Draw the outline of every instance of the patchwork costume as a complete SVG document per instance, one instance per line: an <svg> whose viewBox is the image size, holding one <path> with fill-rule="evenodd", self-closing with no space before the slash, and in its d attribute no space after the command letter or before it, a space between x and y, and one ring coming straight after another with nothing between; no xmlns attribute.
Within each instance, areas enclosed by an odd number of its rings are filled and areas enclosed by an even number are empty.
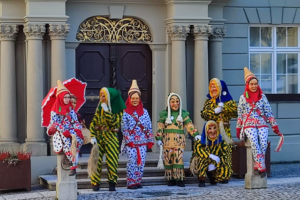
<svg viewBox="0 0 300 200"><path fill-rule="evenodd" d="M184 186L183 181L185 175L184 172L183 156L186 142L185 139L184 128L194 137L199 136L199 133L189 117L189 112L181 109L182 102L179 95L175 93L171 93L168 98L168 105L167 110L161 111L158 123L158 129L156 135L156 140L160 143L162 142L163 146L164 160L165 171L165 175L169 181L169 186L173 186L176 180L178 184ZM170 108L170 98L173 96L179 97L180 103L180 107L176 112Z"/></svg>
<svg viewBox="0 0 300 200"><path fill-rule="evenodd" d="M223 80L220 80L216 78L214 78L210 81L209 85L213 84L217 85L218 97L214 98L212 96L210 86L209 88L209 92L207 95L208 99L206 100L202 111L201 112L201 117L206 121L212 120L220 124L220 129L225 130L225 131L227 135L230 139L232 138L230 128L230 120L233 118L237 118L237 106L235 102L230 94L226 84ZM227 152L228 152L228 162L230 162L229 172L227 174L227 178L223 180L225 184L231 177L233 171L232 170L232 150L231 146L229 143L230 147ZM222 126L220 123L221 121L223 124Z"/></svg>
<svg viewBox="0 0 300 200"><path fill-rule="evenodd" d="M197 173L199 178L199 186L204 188L205 184L206 174L210 179L210 184L216 184L217 182L221 182L228 179L232 173L231 166L231 156L230 152L231 148L222 138L221 134L219 133L218 124L214 121L209 121L205 123L202 131L201 140L196 141L190 164L190 168L193 174ZM214 140L210 139L207 132L210 124L216 125L217 131L217 135ZM202 186L200 185L202 182Z"/></svg>
<svg viewBox="0 0 300 200"><path fill-rule="evenodd" d="M130 189L136 189L141 187L141 183L144 170L147 148L151 149L154 143L151 120L147 110L143 108L142 100L139 97L139 103L136 107L132 105L130 99L133 94L137 93L141 97L141 94L135 79L132 84L132 85L128 93L129 94L128 98L126 102L126 107L127 107L124 111L122 119L121 130L123 134L123 143L122 147L123 151L127 154L128 161L127 166L127 187Z"/></svg>
<svg viewBox="0 0 300 200"><path fill-rule="evenodd" d="M66 104L68 105L64 104L64 96L71 93L64 87L62 82L58 79L57 84L58 84L55 103L52 108L51 113L51 120L49 125L47 129L47 133L49 136L53 136L53 151L56 153L64 152L68 160L72 163L71 170L75 170L77 168L78 160L78 155L83 142L83 137L81 131L82 127L78 120L77 115L73 109L72 103Z"/></svg>
<svg viewBox="0 0 300 200"><path fill-rule="evenodd" d="M103 155L106 154L106 159L108 174L108 180L110 187L110 191L115 190L115 186L118 178L117 174L119 154L119 143L117 134L120 128L123 111L126 107L124 102L119 92L112 88L105 88L105 87L99 90L104 92L106 97L106 103L99 102L96 112L90 125L91 138L91 143L98 146L99 153L98 158L97 164L97 168L96 172L91 175L91 183L94 187L93 190L99 190L99 186L101 182L101 178L102 164ZM91 157L94 156L91 152Z"/></svg>
<svg viewBox="0 0 300 200"><path fill-rule="evenodd" d="M281 140L277 149L277 150L281 148L283 141L283 135L280 133L270 105L266 97L263 93L258 84L257 92L251 92L249 88L249 82L254 79L258 80L253 73L246 68L244 68L245 73L245 77L246 87L244 94L240 96L238 108L238 118L236 127L237 133L237 138L242 139L246 136L250 140L254 159L255 163L254 169L260 172L266 172L265 159L265 154L267 149L268 131L268 127L267 123L270 123L274 132L280 136L281 136ZM262 177L266 175L263 173Z"/></svg>

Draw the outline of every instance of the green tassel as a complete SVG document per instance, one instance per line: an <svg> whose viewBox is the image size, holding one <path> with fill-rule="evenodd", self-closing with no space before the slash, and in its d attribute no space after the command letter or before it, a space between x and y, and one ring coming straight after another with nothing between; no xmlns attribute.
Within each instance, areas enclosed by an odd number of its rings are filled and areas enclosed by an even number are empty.
<svg viewBox="0 0 300 200"><path fill-rule="evenodd" d="M248 91L246 91L246 98L249 98Z"/></svg>
<svg viewBox="0 0 300 200"><path fill-rule="evenodd" d="M61 112L61 105L59 108L59 112Z"/></svg>

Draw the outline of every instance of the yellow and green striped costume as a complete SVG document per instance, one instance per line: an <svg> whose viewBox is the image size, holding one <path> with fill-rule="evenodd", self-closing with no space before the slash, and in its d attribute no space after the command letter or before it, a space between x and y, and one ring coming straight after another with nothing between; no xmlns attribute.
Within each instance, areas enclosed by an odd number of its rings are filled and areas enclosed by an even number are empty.
<svg viewBox="0 0 300 200"><path fill-rule="evenodd" d="M217 168L213 171L212 172L216 182L220 182L225 180L229 180L231 176L232 172L231 171L231 157L229 157L229 152L231 148L223 141L217 144L216 145L213 141L210 145L203 144L202 145L200 141L201 140L197 141L194 147L194 149L191 160L192 163L193 159L197 159L197 163L195 167L198 171L198 174L199 178L202 177L206 177L206 173L208 172L208 164L213 164ZM220 162L217 164L215 160L211 159L208 155L213 154L220 158Z"/></svg>
<svg viewBox="0 0 300 200"><path fill-rule="evenodd" d="M103 154L106 153L106 161L108 168L108 182L117 183L118 176L117 175L118 164L119 154L119 144L117 132L113 131L113 129L120 129L121 121L123 112L117 113L115 114L108 112L103 111L100 105L99 106L90 125L91 137L95 137L97 141L97 144L99 148L99 158L98 162L97 173L91 176L91 182L93 185L100 184L101 180L102 162ZM95 126L101 127L105 127L106 130L95 130ZM103 113L103 115L100 114Z"/></svg>

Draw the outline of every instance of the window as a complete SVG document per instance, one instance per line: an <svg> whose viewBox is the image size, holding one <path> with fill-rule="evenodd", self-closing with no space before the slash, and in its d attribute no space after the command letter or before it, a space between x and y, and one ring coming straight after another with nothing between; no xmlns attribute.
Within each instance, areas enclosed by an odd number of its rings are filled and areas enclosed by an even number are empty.
<svg viewBox="0 0 300 200"><path fill-rule="evenodd" d="M291 94L300 93L300 73L298 68L300 59L299 32L299 27L287 26L289 27L275 26L250 26L249 31L249 66L251 71L256 75L259 80L260 85L264 93L275 94Z"/></svg>

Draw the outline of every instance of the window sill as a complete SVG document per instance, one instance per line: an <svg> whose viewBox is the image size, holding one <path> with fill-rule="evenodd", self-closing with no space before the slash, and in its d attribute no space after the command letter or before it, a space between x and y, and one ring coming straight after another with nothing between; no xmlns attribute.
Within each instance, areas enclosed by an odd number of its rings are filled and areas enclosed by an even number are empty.
<svg viewBox="0 0 300 200"><path fill-rule="evenodd" d="M300 102L300 94L265 94L269 102Z"/></svg>

